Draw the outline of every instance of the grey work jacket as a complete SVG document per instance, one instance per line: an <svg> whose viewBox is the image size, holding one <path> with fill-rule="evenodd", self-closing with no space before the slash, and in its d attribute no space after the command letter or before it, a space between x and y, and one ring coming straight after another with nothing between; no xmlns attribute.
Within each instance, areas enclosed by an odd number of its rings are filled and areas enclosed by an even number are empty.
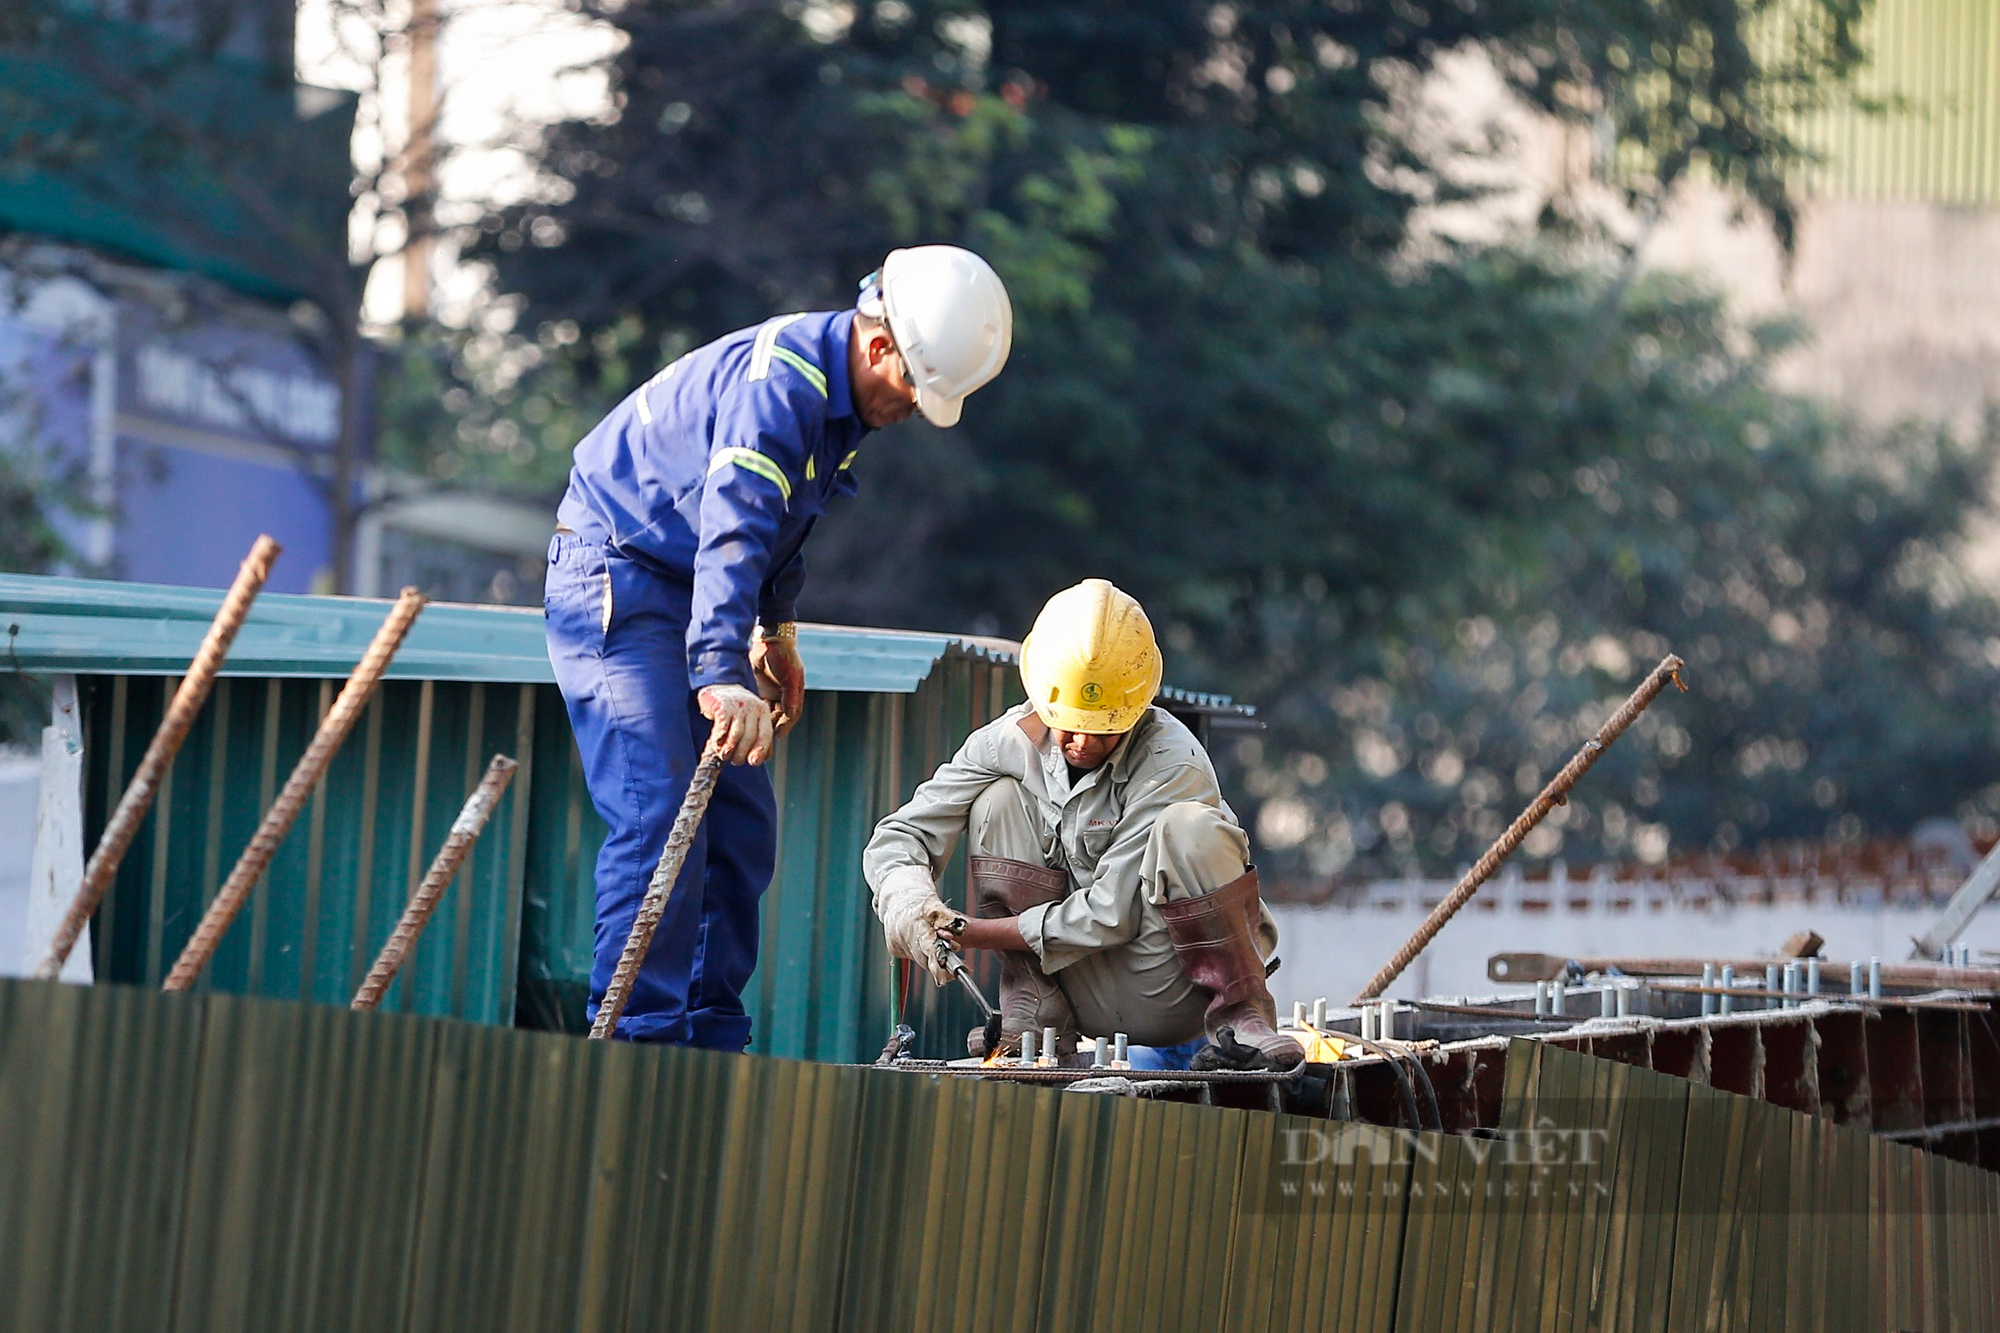
<svg viewBox="0 0 2000 1333"><path fill-rule="evenodd" d="M958 753L917 789L907 804L878 823L864 853L864 877L877 892L886 874L901 866L942 867L965 829L974 799L998 777L1014 778L1032 795L1041 813L1045 864L1068 871L1072 892L1059 902L1029 909L1018 918L1019 928L1045 971L1054 972L1092 953L1129 942L1140 931L1143 902L1142 865L1153 823L1166 806L1193 801L1220 808L1233 822L1208 755L1191 731L1163 709L1151 706L1106 763L1063 791L1068 771L1059 763L1047 764L1049 730L1029 706L1023 703L971 734Z"/></svg>

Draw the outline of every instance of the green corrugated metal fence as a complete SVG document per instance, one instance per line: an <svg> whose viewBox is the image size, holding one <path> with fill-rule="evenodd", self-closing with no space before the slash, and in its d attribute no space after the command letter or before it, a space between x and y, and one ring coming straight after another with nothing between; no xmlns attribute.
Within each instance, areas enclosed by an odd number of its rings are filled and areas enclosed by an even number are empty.
<svg viewBox="0 0 2000 1333"><path fill-rule="evenodd" d="M1509 1115L1497 1138L1455 1138L1241 1111L627 1044L260 1000L4 981L0 1002L0 1328L63 1330L526 1330L697 1329L1248 1330L1923 1329L1929 1333L2000 1328L2000 1176L1759 1102L1550 1047L1519 1043L1510 1055Z"/></svg>
<svg viewBox="0 0 2000 1333"><path fill-rule="evenodd" d="M492 753L512 754L524 765L383 1007L508 1024L517 1013L528 1026L581 1031L592 940L592 868L604 828L590 803L560 697L550 685L393 681L384 683L203 979L222 991L344 1003L351 995ZM989 660L948 655L912 695L812 691L802 722L773 762L780 803L779 869L765 901L763 955L747 996L759 1052L843 1062L873 1056L893 1023L892 972L858 867L870 829L975 728L1019 695L1012 671ZM177 760L99 915L94 943L100 977L158 986L336 691L334 680L233 677L222 679ZM171 677L82 677L87 759L86 832L93 839L131 774L176 683ZM914 986L911 1011L929 1054L962 1053L962 1034L976 1024L962 996ZM962 854L945 875L946 896L965 901Z"/></svg>
<svg viewBox="0 0 2000 1333"><path fill-rule="evenodd" d="M514 755L523 765L383 1005L387 1008L505 1023L513 1016L521 905L530 829L520 796L535 789L536 711L548 709L549 686L390 681L382 685L223 943L201 984L228 991L344 1004L349 1000L493 753ZM93 939L97 976L158 986L338 691L336 680L232 677L220 681L170 770L98 916ZM86 758L86 834L93 842L135 768L178 681L166 676L81 676Z"/></svg>
<svg viewBox="0 0 2000 1333"><path fill-rule="evenodd" d="M592 867L604 830L591 804L544 645L541 616L521 609L438 605L422 612L361 724L350 737L203 981L217 991L345 1003L491 754L509 753L523 766L384 1008L567 1031L581 1029L593 933ZM772 761L780 808L779 868L765 902L761 965L746 996L758 1052L842 1062L879 1051L898 1010L892 972L860 873L860 853L870 829L980 725L1021 697L1007 644L942 635L807 625L799 638L811 688L803 719ZM93 945L99 977L157 986L382 618L386 602L269 594L259 597L99 916ZM0 574L0 615L12 670L73 673L80 679L88 769L84 833L94 842L221 598L212 591ZM963 995L913 986L909 1008L925 1055L959 1054L974 1017ZM1229 700L1166 691L1198 728ZM944 874L945 896L964 903L963 855ZM974 961L991 991L998 964Z"/></svg>
<svg viewBox="0 0 2000 1333"><path fill-rule="evenodd" d="M592 866L602 835L548 663L539 614L518 609L439 605L424 610L361 724L347 742L203 981L219 991L345 1003L490 755L511 754L523 767L384 1007L573 1032L581 1027L592 945ZM762 963L746 997L758 1052L848 1062L879 1051L898 1009L892 973L859 871L869 830L978 727L1021 696L1005 645L940 635L804 626L799 640L812 688L801 726L780 746L772 767L781 805L778 871L765 903ZM93 944L99 977L159 984L382 617L386 604L358 599L262 595L99 914ZM93 841L132 771L221 596L212 591L0 575L0 610L12 669L78 675L88 763L84 832ZM924 984L909 996L924 1055L957 1054L974 1019L963 996ZM964 902L963 857L944 876L946 896ZM1227 706L1226 700L1174 695L1195 710ZM998 967L987 957L974 963L994 986Z"/></svg>

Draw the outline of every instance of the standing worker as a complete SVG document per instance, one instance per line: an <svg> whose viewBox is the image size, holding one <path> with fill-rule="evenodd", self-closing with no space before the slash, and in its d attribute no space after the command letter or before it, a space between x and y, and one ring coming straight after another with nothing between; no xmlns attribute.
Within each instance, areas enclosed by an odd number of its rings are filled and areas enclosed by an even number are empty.
<svg viewBox="0 0 2000 1333"><path fill-rule="evenodd" d="M1003 951L1000 1007L1004 1049L1025 1032L1054 1027L1066 1054L1079 1034L1106 1037L1122 1031L1146 1046L1173 1047L1208 1038L1194 1057L1195 1068L1291 1068L1304 1058L1298 1042L1278 1032L1265 969L1276 948L1276 927L1262 907L1246 834L1222 798L1211 762L1195 735L1154 701L1163 665L1150 623L1139 603L1103 579L1090 579L1049 599L1020 650L1020 669L1028 700L980 729L898 810L879 823L864 853L864 869L891 953L925 965L940 986L950 979L933 946L963 918L938 898L935 874L965 835L977 918L965 922L955 945Z"/></svg>
<svg viewBox="0 0 2000 1333"><path fill-rule="evenodd" d="M954 246L894 250L866 281L856 310L781 316L721 338L667 365L620 404L580 442L549 554L545 599L548 648L574 731L593 803L609 829L595 866L596 920L589 1011L594 1019L712 725L728 761L616 1030L625 1039L740 1051L749 1044L750 1022L739 997L756 964L760 901L775 868L777 808L765 761L800 713L806 683L792 623L805 571L801 547L831 497L855 492L851 469L864 436L920 412L937 427L955 425L965 397L998 375L1011 350L1012 310L1002 282L980 257Z"/></svg>

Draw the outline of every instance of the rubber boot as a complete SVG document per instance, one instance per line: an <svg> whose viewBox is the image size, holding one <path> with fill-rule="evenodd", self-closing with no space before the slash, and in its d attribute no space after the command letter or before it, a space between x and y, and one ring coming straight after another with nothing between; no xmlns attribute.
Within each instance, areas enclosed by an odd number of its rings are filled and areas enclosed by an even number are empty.
<svg viewBox="0 0 2000 1333"><path fill-rule="evenodd" d="M1254 867L1236 880L1207 895L1165 903L1160 908L1182 968L1191 981L1212 993L1204 1024L1210 1045L1196 1055L1196 1068L1262 1066L1289 1070L1305 1058L1299 1042L1276 1031L1276 1007L1267 985L1265 964L1256 947L1261 916L1257 874Z"/></svg>
<svg viewBox="0 0 2000 1333"><path fill-rule="evenodd" d="M1002 1052L1018 1054L1020 1033L1055 1027L1058 1033L1058 1055L1071 1055L1078 1045L1073 1012L1059 984L1041 971L1032 953L1007 951L1000 954L1002 970L997 1006L1002 1016ZM968 859L976 913L983 918L1018 916L1030 907L1058 901L1070 891L1067 873L1006 858L975 856ZM968 1034L968 1051L977 1058L987 1057L982 1028Z"/></svg>

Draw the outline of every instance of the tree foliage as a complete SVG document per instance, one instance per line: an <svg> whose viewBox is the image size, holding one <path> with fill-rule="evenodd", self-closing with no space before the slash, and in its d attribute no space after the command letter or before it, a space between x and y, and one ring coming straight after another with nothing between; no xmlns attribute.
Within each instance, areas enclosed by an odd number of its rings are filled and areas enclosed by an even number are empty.
<svg viewBox="0 0 2000 1333"><path fill-rule="evenodd" d="M692 343L787 308L838 305L891 245L948 238L980 248L1006 277L1018 311L1014 359L953 433L908 427L864 450L862 502L815 539L807 611L826 618L1018 633L1050 591L1085 575L1109 575L1145 600L1178 683L1234 691L1263 705L1270 730L1227 754L1275 870L1308 879L1360 865L1438 867L1468 856L1646 663L1670 644L1690 656L1695 695L1662 706L1536 850L1626 854L1740 838L1888 827L1973 799L1992 782L1992 605L1953 576L1952 556L1990 469L1990 452L1912 431L1879 438L1769 387L1778 332L1733 330L1715 302L1680 283L1643 279L1559 205L1536 234L1484 248L1412 243L1416 210L1469 193L1407 130L1408 97L1446 54L1476 46L1531 105L1590 128L1603 143L1602 179L1644 215L1695 170L1739 190L1790 239L1788 114L1836 96L1856 63L1861 0L1400 0L1397 4L1012 1L787 6L651 0L605 11L630 39L612 68L618 115L555 127L542 159L556 185L542 198L489 217L473 250L525 304L526 329L563 329L560 375L607 392Z"/></svg>

